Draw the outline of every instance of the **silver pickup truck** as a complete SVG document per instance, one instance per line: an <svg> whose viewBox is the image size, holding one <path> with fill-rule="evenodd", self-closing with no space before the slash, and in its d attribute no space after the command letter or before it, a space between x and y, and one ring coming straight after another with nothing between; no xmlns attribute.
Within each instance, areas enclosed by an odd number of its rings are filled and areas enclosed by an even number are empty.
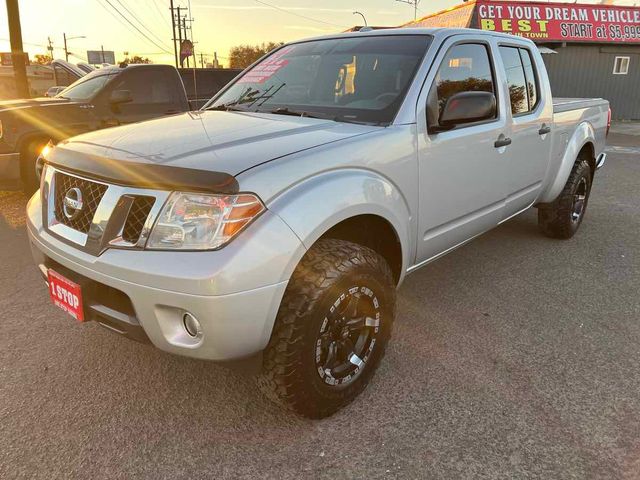
<svg viewBox="0 0 640 480"><path fill-rule="evenodd" d="M542 58L532 42L512 36L464 29L401 29L341 34L287 44L255 63L211 100L202 110L78 136L45 150L40 160L41 188L28 203L28 231L35 260L46 279L52 301L80 321L94 321L111 330L176 354L218 361L259 359L259 385L272 398L305 416L328 416L355 398L369 382L383 356L394 322L396 290L405 276L532 206L537 208L541 233L560 239L572 238L583 220L596 170L605 162L604 144L608 128L608 102L597 98L554 101Z"/></svg>

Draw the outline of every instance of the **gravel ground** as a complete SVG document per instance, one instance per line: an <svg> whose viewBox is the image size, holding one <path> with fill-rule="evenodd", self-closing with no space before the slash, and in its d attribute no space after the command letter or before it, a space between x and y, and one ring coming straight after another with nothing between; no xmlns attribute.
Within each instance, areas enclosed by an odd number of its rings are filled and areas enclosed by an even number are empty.
<svg viewBox="0 0 640 480"><path fill-rule="evenodd" d="M93 324L79 325L49 304L46 289L30 259L22 212L26 201L19 193L0 193L0 286L0 478L109 478L427 478L640 479L640 207L640 154L614 150L596 179L587 215L578 235L570 241L553 241L538 234L534 210L522 215L409 277L399 291L399 311L391 347L370 387L352 405L327 420L310 421L279 410L259 395L252 380L214 364L177 357L121 338ZM640 147L640 137L612 135L609 143L624 147Z"/></svg>

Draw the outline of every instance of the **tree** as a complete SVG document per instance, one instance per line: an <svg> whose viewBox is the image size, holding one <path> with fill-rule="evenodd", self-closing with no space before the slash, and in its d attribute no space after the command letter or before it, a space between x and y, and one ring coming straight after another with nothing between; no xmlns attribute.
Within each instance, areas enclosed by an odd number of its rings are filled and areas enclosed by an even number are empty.
<svg viewBox="0 0 640 480"><path fill-rule="evenodd" d="M229 68L245 68L250 65L264 55L272 50L281 46L284 42L270 42L255 46L249 45L241 45L230 48L229 59Z"/></svg>
<svg viewBox="0 0 640 480"><path fill-rule="evenodd" d="M125 65L134 64L150 64L153 62L147 57L143 57L136 55L131 56L133 57L127 57L120 63Z"/></svg>
<svg viewBox="0 0 640 480"><path fill-rule="evenodd" d="M48 55L40 54L36 54L32 63L39 65L50 65L52 61L52 58Z"/></svg>

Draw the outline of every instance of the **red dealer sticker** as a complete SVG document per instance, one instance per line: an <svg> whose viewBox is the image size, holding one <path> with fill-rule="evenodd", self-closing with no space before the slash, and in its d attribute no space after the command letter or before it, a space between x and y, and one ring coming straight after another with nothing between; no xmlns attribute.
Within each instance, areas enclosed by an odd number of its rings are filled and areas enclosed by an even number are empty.
<svg viewBox="0 0 640 480"><path fill-rule="evenodd" d="M281 58L295 50L295 46L287 46L278 51L246 73L237 83L263 83L271 77L278 71L289 63L289 60Z"/></svg>
<svg viewBox="0 0 640 480"><path fill-rule="evenodd" d="M73 282L54 271L50 269L48 271L48 279L50 296L54 304L69 314L74 318L80 322L84 321L81 289L80 285Z"/></svg>

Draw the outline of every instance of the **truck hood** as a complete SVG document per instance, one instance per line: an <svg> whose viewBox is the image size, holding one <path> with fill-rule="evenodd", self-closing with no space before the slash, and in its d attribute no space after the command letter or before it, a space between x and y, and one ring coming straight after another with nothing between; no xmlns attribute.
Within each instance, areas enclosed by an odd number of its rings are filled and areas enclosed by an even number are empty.
<svg viewBox="0 0 640 480"><path fill-rule="evenodd" d="M8 100L0 101L0 111L19 109L34 107L39 107L53 105L67 104L76 103L64 98L46 97L40 97L42 98Z"/></svg>
<svg viewBox="0 0 640 480"><path fill-rule="evenodd" d="M377 130L382 128L323 120L270 114L215 111L192 112L81 135L63 142L54 151L57 158L84 154L98 160L118 161L121 171L130 162L132 167L156 165L166 172L168 167L223 173L234 176L252 167L290 154Z"/></svg>

